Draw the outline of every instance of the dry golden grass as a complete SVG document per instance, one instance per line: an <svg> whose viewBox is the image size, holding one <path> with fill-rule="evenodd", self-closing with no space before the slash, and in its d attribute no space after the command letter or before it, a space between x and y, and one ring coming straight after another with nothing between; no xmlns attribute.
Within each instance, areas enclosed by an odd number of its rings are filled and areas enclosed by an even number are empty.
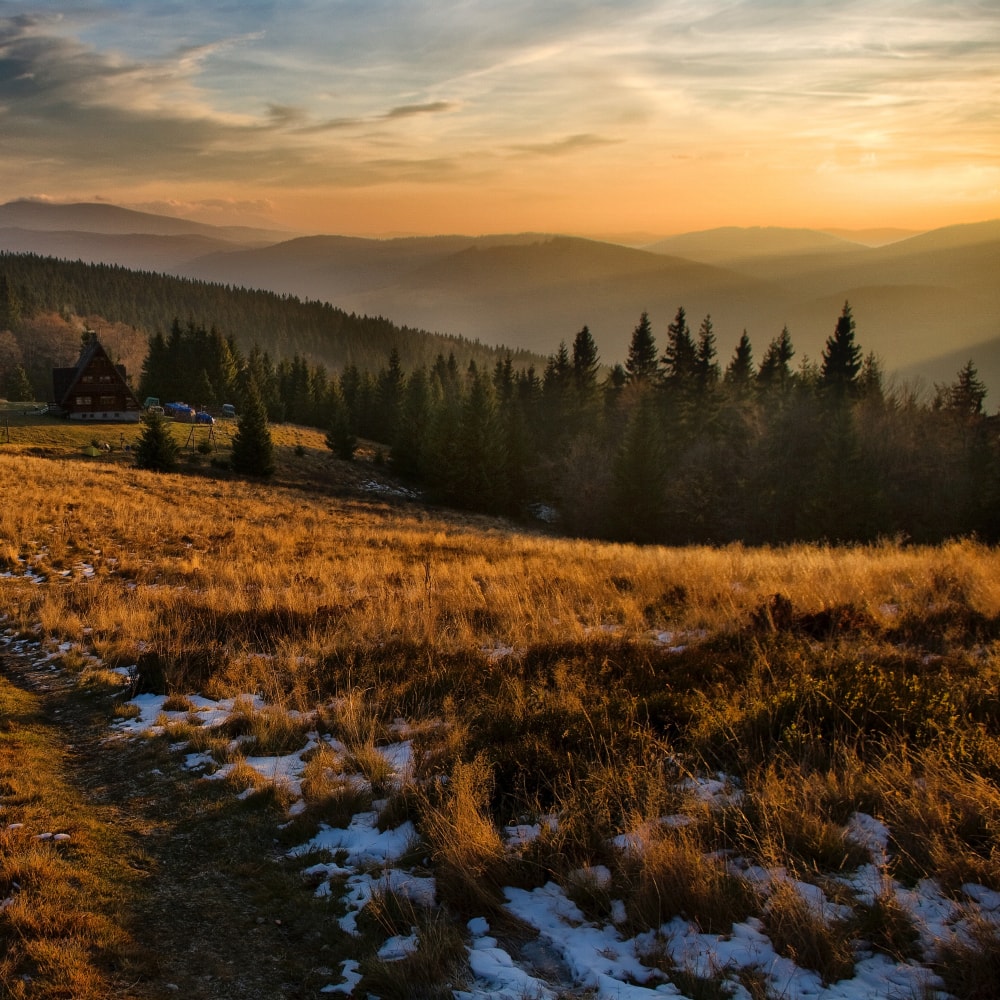
<svg viewBox="0 0 1000 1000"><path fill-rule="evenodd" d="M341 772L359 770L379 789L388 786L388 767L378 750L397 716L417 725L416 776L423 788L395 810L412 814L432 851L444 903L469 915L495 910L505 878L559 878L596 913L606 913L609 899L573 871L597 863L612 868L632 924L653 929L675 912L721 932L756 904L744 883L707 854L722 849L817 880L870 859L843 831L852 811L870 812L893 830L891 874L911 880L933 875L952 891L971 879L1000 889L1000 706L1000 553L968 539L933 547L644 548L559 539L492 520L331 493L317 478L333 461L319 437L281 431L278 482L265 486L215 474L153 475L114 459L45 458L22 446L0 448L0 565L19 573L23 558L49 581L44 587L17 576L0 584L0 611L15 630L87 646L110 666L136 665L140 681L174 696L262 694L270 709L239 702L221 734L188 723L170 733L226 761L233 736L252 737L256 752L300 749L311 726L341 739L347 754L317 749L303 779L309 818L342 822L372 800ZM811 923L779 892L770 903L771 922L787 950L833 979L847 968L839 924ZM723 770L739 780L744 799L720 814L678 788L684 774ZM691 825L649 835L642 862L618 859L610 838L680 811ZM553 814L560 821L518 860L504 850L499 824ZM869 915L865 932L889 953L908 954L909 931L887 904ZM258 781L240 765L232 780L249 785Z"/></svg>
<svg viewBox="0 0 1000 1000"><path fill-rule="evenodd" d="M677 643L696 630L719 631L747 619L776 592L806 613L850 604L888 628L903 616L957 600L988 619L1000 612L1000 578L995 551L966 540L931 549L882 546L844 549L804 546L783 549L635 548L518 534L485 519L434 517L419 509L393 509L377 502L339 501L306 492L221 479L151 474L116 464L92 466L77 460L44 460L3 450L0 498L7 512L0 535L5 550L29 555L40 572L52 577L74 561L103 567L100 588L87 582L46 589L21 603L24 625L38 622L53 637L79 640L88 627L98 653L138 659L140 638L148 644L176 686L278 685L309 703L331 649L366 648L392 641L448 652L566 643L613 625L624 636L645 636L650 628L677 633ZM73 482L73 501L66 500L65 482Z"/></svg>
<svg viewBox="0 0 1000 1000"><path fill-rule="evenodd" d="M768 934L778 952L792 959L800 966L818 972L826 984L853 977L854 972L854 957L848 925L844 922L829 918L804 899L794 885L779 880L774 886L764 912L764 923Z"/></svg>
<svg viewBox="0 0 1000 1000"><path fill-rule="evenodd" d="M470 916L483 913L493 913L497 910L509 864L503 842L488 810L492 780L489 766L480 756L471 762L456 764L440 796L426 795L421 804L421 829L430 847L436 866L440 899L460 913Z"/></svg>
<svg viewBox="0 0 1000 1000"><path fill-rule="evenodd" d="M635 845L624 861L627 881L631 882L626 901L629 922L635 930L656 929L677 915L693 922L705 933L728 934L733 924L742 921L760 909L758 892L741 876L730 872L723 860L705 854L704 845L697 835L687 828L663 829L658 826L649 826L633 836Z"/></svg>
<svg viewBox="0 0 1000 1000"><path fill-rule="evenodd" d="M0 885L0 995L12 998L99 1000L125 987L116 977L131 959L134 945L118 920L131 892L132 869L122 862L127 853L123 841L79 795L68 782L58 736L38 717L36 699L0 679ZM55 840L53 834L68 836L66 840Z"/></svg>

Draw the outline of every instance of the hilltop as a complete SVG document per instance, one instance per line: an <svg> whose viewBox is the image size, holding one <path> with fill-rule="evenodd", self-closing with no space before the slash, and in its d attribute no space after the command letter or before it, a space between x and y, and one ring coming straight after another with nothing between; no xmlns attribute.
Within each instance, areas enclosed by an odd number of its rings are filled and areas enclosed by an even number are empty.
<svg viewBox="0 0 1000 1000"><path fill-rule="evenodd" d="M661 330L681 304L693 318L711 313L724 358L746 328L759 356L770 339L787 323L801 355L816 359L831 329L830 318L849 299L865 343L881 357L888 372L920 377L927 385L953 378L955 357L972 351L987 384L1000 386L1000 368L995 367L996 316L1000 314L1000 222L955 226L915 235L903 231L858 233L734 227L678 235L641 249L550 234L510 234L372 239L331 235L295 236L261 230L218 227L100 205L54 205L16 201L0 207L0 248L124 266L331 303L344 312L386 317L399 326L438 332L545 356L587 323L607 365L624 359L630 330L643 309Z"/></svg>

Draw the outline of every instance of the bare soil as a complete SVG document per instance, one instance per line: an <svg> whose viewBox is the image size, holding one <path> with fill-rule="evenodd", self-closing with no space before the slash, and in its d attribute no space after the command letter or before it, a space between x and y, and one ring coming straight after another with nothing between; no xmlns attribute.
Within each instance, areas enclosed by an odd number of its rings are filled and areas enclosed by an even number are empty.
<svg viewBox="0 0 1000 1000"><path fill-rule="evenodd" d="M132 941L124 965L107 967L108 997L141 999L174 997L210 1000L317 997L322 986L339 981L339 961L350 953L350 942L336 924L334 908L313 898L278 839L283 813L264 795L240 802L227 782L202 780L183 769L183 753L170 752L163 738L127 739L112 736L110 724L113 701L106 689L90 691L77 685L74 677L7 652L0 652L0 670L10 682L33 693L39 701L35 724L52 729L66 782L78 790L86 810L107 828L113 855L89 863L110 865L107 875L125 886L126 910L111 915ZM44 982L34 981L28 996L53 996Z"/></svg>

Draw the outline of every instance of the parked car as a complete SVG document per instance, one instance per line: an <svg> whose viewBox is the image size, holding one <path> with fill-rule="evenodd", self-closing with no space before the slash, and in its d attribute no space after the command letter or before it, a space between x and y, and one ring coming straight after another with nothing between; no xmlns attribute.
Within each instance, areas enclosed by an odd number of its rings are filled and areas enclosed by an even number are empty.
<svg viewBox="0 0 1000 1000"><path fill-rule="evenodd" d="M195 423L202 424L211 425L215 423L213 416L209 413L205 411L200 411L195 414Z"/></svg>
<svg viewBox="0 0 1000 1000"><path fill-rule="evenodd" d="M194 422L195 418L195 410L187 404L182 402L171 402L164 405L165 414L177 421L189 423Z"/></svg>
<svg viewBox="0 0 1000 1000"><path fill-rule="evenodd" d="M234 405L230 403L223 403L221 410L221 415L225 418L237 418L236 410Z"/></svg>
<svg viewBox="0 0 1000 1000"><path fill-rule="evenodd" d="M159 397L147 396L143 404L143 409L148 410L153 410L158 408L161 413L163 412L160 406L160 401Z"/></svg>
<svg viewBox="0 0 1000 1000"><path fill-rule="evenodd" d="M162 416L165 414L164 407L158 404L153 404L145 407L147 413L156 414Z"/></svg>

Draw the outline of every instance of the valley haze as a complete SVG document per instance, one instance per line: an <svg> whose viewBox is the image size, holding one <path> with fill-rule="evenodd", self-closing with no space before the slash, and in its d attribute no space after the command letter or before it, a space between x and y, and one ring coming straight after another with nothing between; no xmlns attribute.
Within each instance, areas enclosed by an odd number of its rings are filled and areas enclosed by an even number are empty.
<svg viewBox="0 0 1000 1000"><path fill-rule="evenodd" d="M776 227L728 227L676 235L641 248L556 234L535 233L378 239L330 235L303 236L253 227L221 227L98 203L62 205L22 200L0 205L0 249L165 273L233 286L262 289L330 303L346 311L386 317L395 323L548 355L587 324L607 365L624 360L632 328L646 310L659 337L680 305L694 321L711 314L723 362L746 329L759 359L768 343L787 325L797 352L794 363L818 359L845 300L851 303L862 348L879 356L887 371L928 389L948 381L971 358L994 393L1000 385L1000 220L955 226L914 234L880 231L857 234Z"/></svg>

